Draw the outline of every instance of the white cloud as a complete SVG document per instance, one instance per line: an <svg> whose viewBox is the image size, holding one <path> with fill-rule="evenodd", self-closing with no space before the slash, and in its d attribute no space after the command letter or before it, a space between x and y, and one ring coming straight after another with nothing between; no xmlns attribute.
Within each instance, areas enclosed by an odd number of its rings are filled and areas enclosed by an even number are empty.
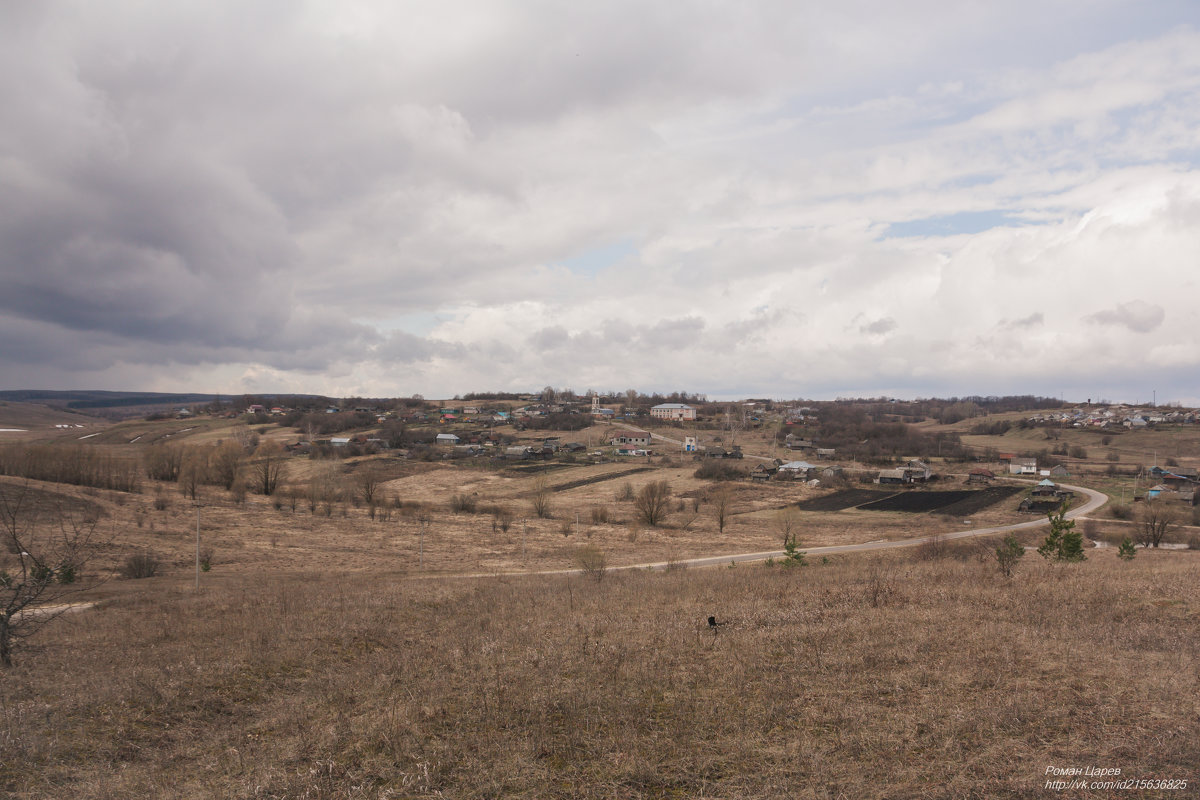
<svg viewBox="0 0 1200 800"><path fill-rule="evenodd" d="M1054 392L1063 380L1036 357L1050 350L1086 387L1091 352L1177 372L1197 358L1138 338L1186 339L1200 208L1200 38L1190 6L1175 6L1175 19L1118 0L1084 10L1068 2L1009 7L857 3L676 6L473 4L467 6L171 4L159 7L54 3L6 7L0 16L0 177L15 190L0 199L0 327L16 332L0 361L9 386L78 386L83 375L111 386L233 391L274 381L293 390L381 395L556 385L663 388L744 394ZM616 242L629 243L616 263L588 272L562 265ZM974 213L983 230L939 230L934 222ZM1037 10L1045 30L1019 23Z"/></svg>

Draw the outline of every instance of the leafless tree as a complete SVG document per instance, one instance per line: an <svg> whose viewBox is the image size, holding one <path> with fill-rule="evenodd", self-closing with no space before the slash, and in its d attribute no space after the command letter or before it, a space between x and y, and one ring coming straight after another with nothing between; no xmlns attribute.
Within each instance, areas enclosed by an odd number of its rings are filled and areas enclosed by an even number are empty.
<svg viewBox="0 0 1200 800"><path fill-rule="evenodd" d="M251 464L251 473L255 490L264 495L270 496L275 492L282 477L284 461L284 457L278 446L267 441L258 448Z"/></svg>
<svg viewBox="0 0 1200 800"><path fill-rule="evenodd" d="M798 523L794 509L786 508L780 510L775 517L774 524L777 531L781 536L785 546L796 537Z"/></svg>
<svg viewBox="0 0 1200 800"><path fill-rule="evenodd" d="M369 506L374 505L384 478L383 472L378 462L373 460L362 464L355 474L360 495L365 503Z"/></svg>
<svg viewBox="0 0 1200 800"><path fill-rule="evenodd" d="M245 448L236 441L230 440L222 443L215 449L210 460L212 471L212 476L216 483L228 490L232 489L238 478L246 453Z"/></svg>
<svg viewBox="0 0 1200 800"><path fill-rule="evenodd" d="M1164 541L1167 536L1179 522L1181 514L1176 503L1160 498L1147 500L1139 505L1137 523L1137 541L1145 547L1159 547Z"/></svg>
<svg viewBox="0 0 1200 800"><path fill-rule="evenodd" d="M550 489L544 477L539 477L535 480L530 500L535 514L538 518L549 518L551 515Z"/></svg>
<svg viewBox="0 0 1200 800"><path fill-rule="evenodd" d="M144 462L147 475L150 479L170 482L174 482L178 479L184 460L183 446L169 444L154 444L145 451Z"/></svg>
<svg viewBox="0 0 1200 800"><path fill-rule="evenodd" d="M640 518L647 524L656 528L665 518L669 512L671 493L671 488L668 482L664 480L650 482L643 486L635 498L635 508Z"/></svg>
<svg viewBox="0 0 1200 800"><path fill-rule="evenodd" d="M178 483L183 495L193 500L197 500L200 485L205 481L208 473L208 461L204 452L195 448L188 448L192 451L187 453L179 472Z"/></svg>
<svg viewBox="0 0 1200 800"><path fill-rule="evenodd" d="M712 509L718 525L719 532L723 533L731 513L732 501L732 494L726 489L722 488L715 493L712 498Z"/></svg>
<svg viewBox="0 0 1200 800"><path fill-rule="evenodd" d="M305 496L311 513L315 514L319 505L323 503L329 506L341 495L340 476L335 465L327 463L321 463L314 466L305 489Z"/></svg>
<svg viewBox="0 0 1200 800"><path fill-rule="evenodd" d="M54 604L65 596L80 590L77 581L87 561L100 543L95 537L96 521L88 516L68 513L59 506L52 506L26 485L0 484L0 617L0 666L11 667L14 643L35 633L67 609Z"/></svg>

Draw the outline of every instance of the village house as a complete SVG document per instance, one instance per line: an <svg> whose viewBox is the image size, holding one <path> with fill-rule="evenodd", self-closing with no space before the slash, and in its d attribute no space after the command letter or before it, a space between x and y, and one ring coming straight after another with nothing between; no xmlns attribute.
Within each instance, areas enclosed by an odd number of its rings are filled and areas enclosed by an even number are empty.
<svg viewBox="0 0 1200 800"><path fill-rule="evenodd" d="M436 443L439 445L458 445L460 442L460 437L451 433L439 433L436 437Z"/></svg>
<svg viewBox="0 0 1200 800"><path fill-rule="evenodd" d="M792 461L782 464L778 469L778 476L780 479L803 480L807 480L820 471L820 467L806 461Z"/></svg>
<svg viewBox="0 0 1200 800"><path fill-rule="evenodd" d="M666 403L654 406L650 410L650 414L652 418L668 420L693 421L696 419L696 412L694 408L686 404L672 403Z"/></svg>
<svg viewBox="0 0 1200 800"><path fill-rule="evenodd" d="M903 468L909 482L924 482L929 480L932 476L932 472L929 466L923 462L917 459L910 459Z"/></svg>
<svg viewBox="0 0 1200 800"><path fill-rule="evenodd" d="M751 470L750 475L751 480L758 481L768 481L778 473L779 467L773 464L759 464Z"/></svg>
<svg viewBox="0 0 1200 800"><path fill-rule="evenodd" d="M1009 464L1009 473L1019 475L1037 475L1038 470L1036 458L1013 458Z"/></svg>
<svg viewBox="0 0 1200 800"><path fill-rule="evenodd" d="M649 433L641 431L621 431L610 438L609 445L649 445L652 437Z"/></svg>
<svg viewBox="0 0 1200 800"><path fill-rule="evenodd" d="M911 479L906 469L891 469L881 470L878 474L875 483L882 485L899 485L911 483Z"/></svg>
<svg viewBox="0 0 1200 800"><path fill-rule="evenodd" d="M975 468L968 473L967 484L989 484L995 479L995 475L991 470L980 468Z"/></svg>

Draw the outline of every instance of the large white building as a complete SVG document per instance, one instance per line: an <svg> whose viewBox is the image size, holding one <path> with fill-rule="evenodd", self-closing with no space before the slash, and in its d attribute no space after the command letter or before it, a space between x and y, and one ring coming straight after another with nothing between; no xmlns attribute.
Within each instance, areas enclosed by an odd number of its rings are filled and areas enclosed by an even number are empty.
<svg viewBox="0 0 1200 800"><path fill-rule="evenodd" d="M650 409L650 413L653 418L673 420L696 420L696 412L694 408L685 404L669 403L654 406Z"/></svg>

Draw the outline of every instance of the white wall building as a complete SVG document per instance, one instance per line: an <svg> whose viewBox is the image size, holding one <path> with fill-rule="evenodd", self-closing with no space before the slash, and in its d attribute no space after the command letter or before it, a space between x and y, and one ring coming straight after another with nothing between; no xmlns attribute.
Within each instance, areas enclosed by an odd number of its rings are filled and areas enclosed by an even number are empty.
<svg viewBox="0 0 1200 800"><path fill-rule="evenodd" d="M651 417L659 419L678 420L696 420L696 412L694 408L685 404L669 403L654 406L650 410Z"/></svg>

